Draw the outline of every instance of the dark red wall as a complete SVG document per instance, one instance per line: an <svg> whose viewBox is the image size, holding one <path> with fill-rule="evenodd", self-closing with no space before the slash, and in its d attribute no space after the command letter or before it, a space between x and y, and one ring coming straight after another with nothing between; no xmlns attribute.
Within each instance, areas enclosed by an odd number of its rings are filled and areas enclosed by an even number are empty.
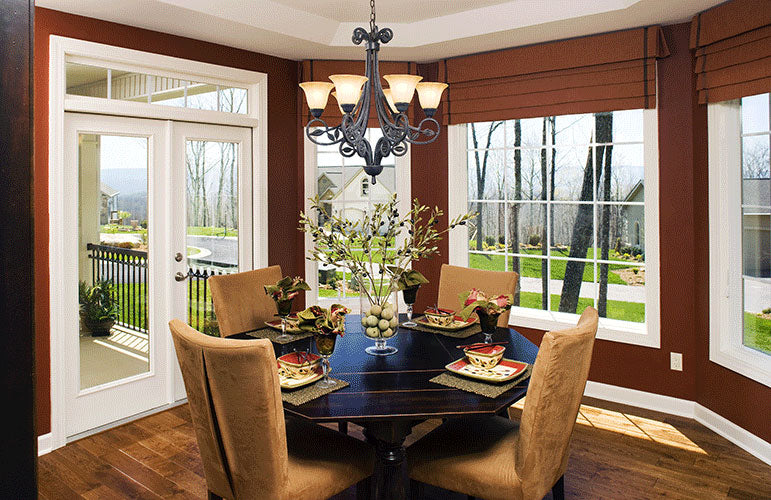
<svg viewBox="0 0 771 500"><path fill-rule="evenodd" d="M655 349L601 340L596 343L590 380L696 401L770 442L771 427L766 424L771 403L771 389L707 361L709 342L707 156L706 107L695 103L693 60L688 45L690 23L663 27L672 56L659 61L658 78L661 349ZM270 263L280 263L287 274L304 274L304 239L297 230L297 215L304 205L303 181L304 167L301 106L297 88L299 66L296 62L160 33L80 17L37 8L35 36L35 125L36 283L39 434L49 432L49 337L47 261L48 249L47 178L48 34L55 34L269 73L269 218L271 226ZM412 148L412 196L427 205L448 209L447 135L445 130L435 143ZM448 250L446 237L440 245L440 256L416 265L432 282L419 292L418 309L435 301L441 263L447 262ZM683 372L676 372L669 369L669 352L683 352ZM436 79L437 64L418 65L418 71L428 79ZM543 332L521 329L530 338L538 343Z"/></svg>
<svg viewBox="0 0 771 500"><path fill-rule="evenodd" d="M298 198L302 198L302 168L297 168L297 62L200 41L64 13L42 8L35 8L34 103L35 139L35 258L36 306L38 434L50 432L50 350L48 251L48 57L49 35L57 35L210 63L268 73L268 215L270 223L269 264L280 264L286 274L302 274L302 247L297 244Z"/></svg>

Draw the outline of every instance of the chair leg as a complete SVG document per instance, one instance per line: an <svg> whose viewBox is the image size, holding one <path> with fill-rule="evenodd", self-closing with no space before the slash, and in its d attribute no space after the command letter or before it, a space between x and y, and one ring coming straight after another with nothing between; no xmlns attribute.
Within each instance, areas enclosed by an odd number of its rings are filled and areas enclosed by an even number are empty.
<svg viewBox="0 0 771 500"><path fill-rule="evenodd" d="M552 489L552 494L553 500L564 500L565 496L564 491L564 475L559 478L555 484Z"/></svg>
<svg viewBox="0 0 771 500"><path fill-rule="evenodd" d="M224 498L210 491L208 491L208 500L224 500Z"/></svg>
<svg viewBox="0 0 771 500"><path fill-rule="evenodd" d="M369 500L372 494L371 492L372 486L371 475L356 484L356 500Z"/></svg>
<svg viewBox="0 0 771 500"><path fill-rule="evenodd" d="M348 422L346 421L340 421L339 420L338 425L339 432L347 435L348 433Z"/></svg>

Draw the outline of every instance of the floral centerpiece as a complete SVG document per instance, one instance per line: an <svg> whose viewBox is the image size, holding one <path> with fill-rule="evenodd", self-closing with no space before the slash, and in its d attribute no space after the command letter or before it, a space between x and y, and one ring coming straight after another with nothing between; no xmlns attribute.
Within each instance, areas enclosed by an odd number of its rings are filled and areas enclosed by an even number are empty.
<svg viewBox="0 0 771 500"><path fill-rule="evenodd" d="M328 309L314 305L298 313L298 327L304 331L313 332L317 350L322 357L324 370L324 379L319 383L319 387L324 388L332 387L338 384L333 380L329 379L330 368L329 357L333 354L336 340L338 336L342 337L345 332L345 315L351 313L349 309L339 304L334 304Z"/></svg>
<svg viewBox="0 0 771 500"><path fill-rule="evenodd" d="M480 320L480 325L485 336L485 342L489 343L492 339L491 336L495 331L499 316L504 312L510 309L513 304L513 294L503 294L496 296L490 296L475 288L471 290L463 293L459 296L464 306L459 315L465 320L475 311Z"/></svg>
<svg viewBox="0 0 771 500"><path fill-rule="evenodd" d="M438 253L438 243L444 234L459 225L465 225L474 214L465 214L450 220L446 228L438 229L439 223L444 214L437 206L432 209L414 200L411 210L403 214L399 214L397 196L393 195L386 203L378 203L359 220L352 221L338 215L326 213L318 197L311 199L312 215L300 213L300 229L312 237L315 246L308 258L330 267L347 269L360 290L362 313L391 311L398 316L396 294L400 281L404 284L414 281L420 273L408 275L412 262ZM386 348L382 335L378 333L376 348L369 348L369 354L382 355L396 353L394 348ZM390 319L379 317L378 324L382 318L390 323Z"/></svg>
<svg viewBox="0 0 771 500"><path fill-rule="evenodd" d="M303 290L310 290L309 285L299 276L293 278L288 276L283 278L273 285L264 285L265 293L271 296L276 303L278 308L278 312L279 316L284 315L288 315L291 308L292 300Z"/></svg>
<svg viewBox="0 0 771 500"><path fill-rule="evenodd" d="M333 334L343 336L345 331L345 316L351 310L339 304L334 304L328 309L315 305L298 313L298 326L302 331L326 334Z"/></svg>

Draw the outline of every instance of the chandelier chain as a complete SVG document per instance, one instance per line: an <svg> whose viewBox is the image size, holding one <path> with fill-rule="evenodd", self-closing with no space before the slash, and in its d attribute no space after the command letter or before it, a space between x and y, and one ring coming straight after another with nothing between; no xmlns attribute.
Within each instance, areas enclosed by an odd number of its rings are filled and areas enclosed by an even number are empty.
<svg viewBox="0 0 771 500"><path fill-rule="evenodd" d="M370 18L370 28L373 33L376 29L375 14L375 0L370 0L371 13Z"/></svg>

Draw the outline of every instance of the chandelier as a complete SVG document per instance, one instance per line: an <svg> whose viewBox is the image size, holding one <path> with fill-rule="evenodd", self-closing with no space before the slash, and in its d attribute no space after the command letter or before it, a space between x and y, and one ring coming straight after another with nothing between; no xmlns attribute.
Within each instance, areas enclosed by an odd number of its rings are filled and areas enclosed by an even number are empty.
<svg viewBox="0 0 771 500"><path fill-rule="evenodd" d="M363 159L365 172L372 177L372 183L376 184L376 177L383 169L381 160L391 155L402 156L407 152L407 144L427 144L435 141L440 132L440 124L433 118L447 84L436 82L421 82L422 76L406 74L383 75L390 88L384 89L381 84L378 57L381 43L386 44L393 38L393 31L388 28L378 29L375 20L375 0L370 0L371 11L369 32L360 26L353 31L352 40L356 46L366 42L366 57L365 76L345 74L329 75L331 82L305 82L301 84L312 117L305 126L306 136L315 144L327 146L339 144L339 151L342 156L349 158L357 155ZM330 127L321 117L332 89L343 117L340 124ZM373 99L382 135L373 149L366 136L371 104ZM406 114L416 89L425 117L417 126L411 125Z"/></svg>

